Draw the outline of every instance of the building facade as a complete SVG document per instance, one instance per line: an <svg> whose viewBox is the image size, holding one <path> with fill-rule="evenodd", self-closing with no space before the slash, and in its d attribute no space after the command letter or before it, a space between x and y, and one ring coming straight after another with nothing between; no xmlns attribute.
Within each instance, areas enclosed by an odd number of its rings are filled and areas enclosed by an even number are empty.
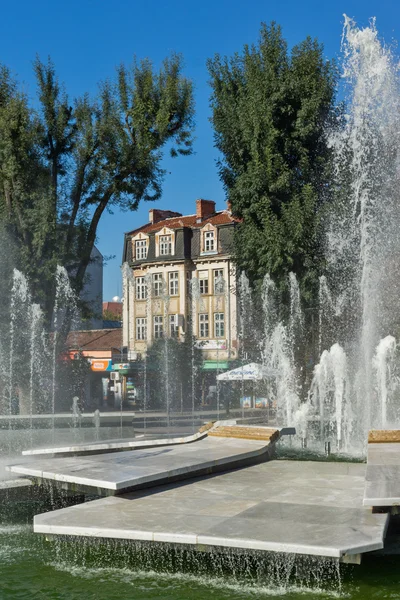
<svg viewBox="0 0 400 600"><path fill-rule="evenodd" d="M123 258L124 265L123 274L123 344L128 350L128 360L142 360L154 340L165 336L174 337L183 342L188 335L193 335L203 355L203 370L217 370L229 367L229 363L237 358L237 307L235 271L231 255L235 222L229 210L215 212L215 201L199 199L196 203L196 214L185 216L174 212L153 209L149 211L149 223L125 235Z"/></svg>

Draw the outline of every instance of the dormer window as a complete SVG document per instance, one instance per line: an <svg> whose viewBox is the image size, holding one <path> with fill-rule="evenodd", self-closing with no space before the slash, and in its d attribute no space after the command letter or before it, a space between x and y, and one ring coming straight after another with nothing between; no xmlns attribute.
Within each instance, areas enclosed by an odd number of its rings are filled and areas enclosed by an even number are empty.
<svg viewBox="0 0 400 600"><path fill-rule="evenodd" d="M159 239L161 240L159 241L160 247L160 255L171 255L172 253L172 236L170 235L161 235Z"/></svg>
<svg viewBox="0 0 400 600"><path fill-rule="evenodd" d="M174 231L167 227L165 227L155 234L155 252L157 257L164 256L173 256L175 253L175 245L176 241L175 236L175 231Z"/></svg>
<svg viewBox="0 0 400 600"><path fill-rule="evenodd" d="M215 240L214 231L206 231L204 234L204 251L207 252L213 252L215 249Z"/></svg>
<svg viewBox="0 0 400 600"><path fill-rule="evenodd" d="M210 223L207 223L201 231L200 237L201 249L201 254L210 254L217 253L218 243L218 233L217 228Z"/></svg>
<svg viewBox="0 0 400 600"><path fill-rule="evenodd" d="M147 258L147 239L138 239L134 242L135 244L135 259L138 260L142 260Z"/></svg>

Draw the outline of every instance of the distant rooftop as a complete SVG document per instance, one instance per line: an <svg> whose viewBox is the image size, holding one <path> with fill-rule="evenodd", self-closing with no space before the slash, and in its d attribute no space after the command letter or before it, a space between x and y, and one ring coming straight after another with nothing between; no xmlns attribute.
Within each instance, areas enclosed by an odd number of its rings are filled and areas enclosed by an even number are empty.
<svg viewBox="0 0 400 600"><path fill-rule="evenodd" d="M109 302L103 302L102 304L103 316L106 311L111 314L118 316L122 318L122 302L118 302L113 301Z"/></svg>
<svg viewBox="0 0 400 600"><path fill-rule="evenodd" d="M231 214L230 210L215 211L215 202L210 200L198 199L196 202L196 214L193 214L184 216L171 211L151 209L149 212L149 223L127 233L128 236L134 235L139 232L146 233L156 232L164 227L171 229L177 229L185 227L196 229L201 228L209 223L215 226L229 224L237 221Z"/></svg>
<svg viewBox="0 0 400 600"><path fill-rule="evenodd" d="M113 348L118 349L122 347L122 328L111 328L109 329L85 330L75 331L71 331L68 335L66 344L69 349L89 351L109 350Z"/></svg>

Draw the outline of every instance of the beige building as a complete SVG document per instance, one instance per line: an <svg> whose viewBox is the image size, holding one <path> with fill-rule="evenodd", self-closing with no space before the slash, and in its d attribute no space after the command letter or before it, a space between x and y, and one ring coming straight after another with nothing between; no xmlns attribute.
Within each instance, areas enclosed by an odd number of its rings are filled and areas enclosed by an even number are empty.
<svg viewBox="0 0 400 600"><path fill-rule="evenodd" d="M124 266L123 342L128 351L128 360L141 360L154 340L166 336L175 337L183 341L191 329L203 354L205 370L228 368L229 362L237 358L237 307L234 265L231 260L234 220L229 210L215 212L215 202L199 199L196 203L196 214L187 216L169 211L153 209L149 211L149 223L126 234L123 254Z"/></svg>

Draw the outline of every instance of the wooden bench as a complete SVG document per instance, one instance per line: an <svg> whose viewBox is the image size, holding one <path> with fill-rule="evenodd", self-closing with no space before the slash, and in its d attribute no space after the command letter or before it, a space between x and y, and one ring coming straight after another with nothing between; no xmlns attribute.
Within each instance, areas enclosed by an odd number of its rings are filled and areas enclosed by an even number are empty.
<svg viewBox="0 0 400 600"><path fill-rule="evenodd" d="M218 426L209 431L207 435L214 437L226 437L242 439L246 439L268 441L272 442L279 438L279 430L272 428L237 426Z"/></svg>
<svg viewBox="0 0 400 600"><path fill-rule="evenodd" d="M368 443L400 443L400 429L396 430L370 430L368 436Z"/></svg>

